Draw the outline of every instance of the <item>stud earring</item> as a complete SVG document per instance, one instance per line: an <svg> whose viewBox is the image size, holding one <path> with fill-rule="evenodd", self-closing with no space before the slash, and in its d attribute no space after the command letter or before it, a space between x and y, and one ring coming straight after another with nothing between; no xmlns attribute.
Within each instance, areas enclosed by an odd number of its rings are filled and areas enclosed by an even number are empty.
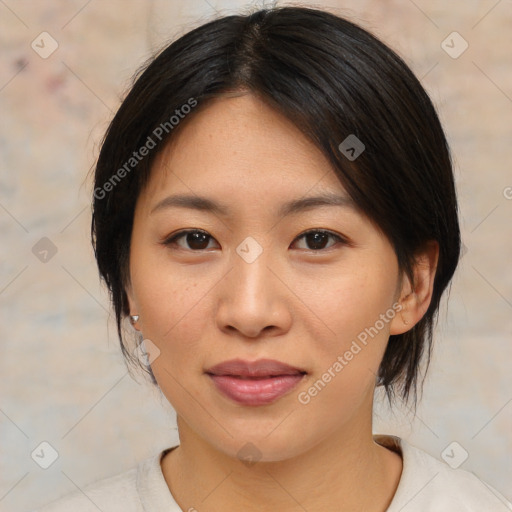
<svg viewBox="0 0 512 512"><path fill-rule="evenodd" d="M130 315L130 321L132 325L136 325L135 324L139 319L139 315Z"/></svg>

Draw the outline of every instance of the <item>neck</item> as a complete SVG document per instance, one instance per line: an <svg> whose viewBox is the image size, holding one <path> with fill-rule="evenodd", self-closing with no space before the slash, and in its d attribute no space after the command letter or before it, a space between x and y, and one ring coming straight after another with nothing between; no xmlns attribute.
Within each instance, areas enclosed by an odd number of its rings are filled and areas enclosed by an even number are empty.
<svg viewBox="0 0 512 512"><path fill-rule="evenodd" d="M304 509L313 512L328 510L382 512L386 510L391 501L399 482L402 468L402 461L400 456L375 443L371 435L371 414L365 428L359 423L336 432L312 448L290 459L274 462L244 463L221 452L199 437L178 416L178 426L180 434L180 446L168 453L162 461L162 470L172 495L183 510L206 510L210 512L277 510L288 512Z"/></svg>

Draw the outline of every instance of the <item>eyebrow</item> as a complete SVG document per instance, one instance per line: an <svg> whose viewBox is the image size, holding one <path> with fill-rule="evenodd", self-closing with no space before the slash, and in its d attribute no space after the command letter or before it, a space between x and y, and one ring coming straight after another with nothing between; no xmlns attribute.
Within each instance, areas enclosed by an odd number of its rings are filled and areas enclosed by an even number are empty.
<svg viewBox="0 0 512 512"><path fill-rule="evenodd" d="M324 206L333 206L356 209L354 201L348 196L331 193L324 193L324 194L295 199L282 204L277 213L278 218ZM230 216L230 211L228 207L209 198L195 195L179 194L166 197L156 204L152 209L150 214L169 208L176 207L185 208L209 212L223 216Z"/></svg>

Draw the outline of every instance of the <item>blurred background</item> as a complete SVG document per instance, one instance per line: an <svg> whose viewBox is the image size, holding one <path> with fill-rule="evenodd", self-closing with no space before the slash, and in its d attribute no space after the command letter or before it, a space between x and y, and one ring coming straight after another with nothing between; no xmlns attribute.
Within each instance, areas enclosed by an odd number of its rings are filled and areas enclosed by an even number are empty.
<svg viewBox="0 0 512 512"><path fill-rule="evenodd" d="M0 511L25 512L98 479L123 471L178 441L174 412L164 397L142 378L129 375L122 359L107 296L99 281L89 239L91 183L87 175L97 156L100 140L136 69L164 43L217 16L237 12L245 13L276 2L204 0L54 0L50 1L0 0L0 332ZM433 360L416 417L404 407L390 408L378 401L374 432L399 435L441 460L450 457L511 499L512 451L512 274L510 267L512 252L512 59L512 0L339 0L299 4L323 7L361 24L397 51L419 77L438 110L453 152L461 212L464 254L451 289L449 306L440 315ZM37 454L45 452L47 462L38 460ZM295 2L280 2L276 5L299 5Z"/></svg>

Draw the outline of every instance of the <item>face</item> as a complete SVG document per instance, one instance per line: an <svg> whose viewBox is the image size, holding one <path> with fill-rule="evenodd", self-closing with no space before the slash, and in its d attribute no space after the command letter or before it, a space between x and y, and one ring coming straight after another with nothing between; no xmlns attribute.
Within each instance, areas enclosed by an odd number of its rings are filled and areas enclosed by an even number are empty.
<svg viewBox="0 0 512 512"><path fill-rule="evenodd" d="M369 428L375 379L389 337L399 316L400 277L395 252L386 237L353 205L325 157L294 125L250 94L218 98L192 117L155 162L149 182L136 204L130 252L130 285L127 290L131 314L140 315L136 328L161 351L151 365L158 384L176 411L183 428L223 453L234 457L249 442L256 446L262 460L282 460L302 453L334 437L361 432ZM213 377L208 371L217 364L234 359L252 362L268 358L292 366L291 374L271 377L279 368L257 379L238 376ZM326 195L340 197L338 204L316 201L285 209L290 202ZM212 202L171 201L177 194Z"/></svg>

